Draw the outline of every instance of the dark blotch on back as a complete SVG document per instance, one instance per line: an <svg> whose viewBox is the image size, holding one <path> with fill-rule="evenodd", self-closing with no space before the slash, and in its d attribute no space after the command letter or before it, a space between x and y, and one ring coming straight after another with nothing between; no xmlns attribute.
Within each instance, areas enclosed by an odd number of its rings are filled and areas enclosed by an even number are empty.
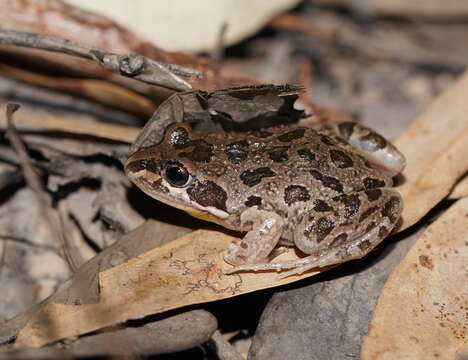
<svg viewBox="0 0 468 360"><path fill-rule="evenodd" d="M310 198L310 194L308 190L303 186L297 185L289 185L285 190L284 195L284 199L285 203L289 206L296 202L303 201L308 201Z"/></svg>
<svg viewBox="0 0 468 360"><path fill-rule="evenodd" d="M385 203L382 209L382 216L387 217L392 223L396 221L399 215L400 201L399 197L393 196Z"/></svg>
<svg viewBox="0 0 468 360"><path fill-rule="evenodd" d="M316 200L313 209L318 212L334 211L332 210L334 209L325 202L326 201L321 200Z"/></svg>
<svg viewBox="0 0 468 360"><path fill-rule="evenodd" d="M303 137L305 133L305 129L304 129L299 128L283 134L277 137L278 140L282 142L288 142L293 140L302 138Z"/></svg>
<svg viewBox="0 0 468 360"><path fill-rule="evenodd" d="M213 145L201 139L190 141L179 147L182 148L193 147L192 151L179 153L178 156L182 158L187 158L193 161L198 162L209 162L213 154Z"/></svg>
<svg viewBox="0 0 468 360"><path fill-rule="evenodd" d="M349 195L348 194L344 194L334 198L333 200L338 201L344 204L344 211L345 209L344 217L348 219L355 215L358 211L360 207L361 203L361 202L358 195L357 194L353 194Z"/></svg>
<svg viewBox="0 0 468 360"><path fill-rule="evenodd" d="M288 160L289 159L287 151L288 151L289 147L290 146L277 146L267 150L267 152L271 160L275 162L284 162Z"/></svg>
<svg viewBox="0 0 468 360"><path fill-rule="evenodd" d="M242 141L233 142L229 144L226 145L225 153L230 161L234 164L238 164L246 160L248 155L249 143L245 140L240 140Z"/></svg>
<svg viewBox="0 0 468 360"><path fill-rule="evenodd" d="M255 196L249 196L249 198L245 201L245 205L248 207L257 206L261 205L262 201L263 200L259 197Z"/></svg>
<svg viewBox="0 0 468 360"><path fill-rule="evenodd" d="M342 193L343 191L343 186L341 182L337 179L332 177L321 174L319 171L315 170L311 170L310 172L313 177L318 180L321 181L324 186L332 189L338 192Z"/></svg>
<svg viewBox="0 0 468 360"><path fill-rule="evenodd" d="M365 193L369 201L374 201L378 200L381 196L382 195L382 191L379 189L369 189L371 190L366 190Z"/></svg>
<svg viewBox="0 0 468 360"><path fill-rule="evenodd" d="M372 152L376 151L383 148L387 145L387 142L385 138L378 134L373 132L370 132L370 133L360 138L360 142L362 145L364 150L366 150Z"/></svg>
<svg viewBox="0 0 468 360"><path fill-rule="evenodd" d="M314 154L308 149L302 148L304 149L298 149L297 152L300 157L305 160L313 164L316 164L317 162L315 154Z"/></svg>
<svg viewBox="0 0 468 360"><path fill-rule="evenodd" d="M364 179L363 183L365 188L368 189L373 189L378 188L385 187L385 182L382 180L368 177Z"/></svg>
<svg viewBox="0 0 468 360"><path fill-rule="evenodd" d="M205 207L211 206L221 210L226 211L226 207L227 195L224 189L219 186L211 181L207 181L199 182L197 181L191 186L187 189L187 193L190 199Z"/></svg>
<svg viewBox="0 0 468 360"><path fill-rule="evenodd" d="M330 150L330 157L335 166L339 168L348 168L353 166L354 164L351 158L341 150Z"/></svg>
<svg viewBox="0 0 468 360"><path fill-rule="evenodd" d="M326 145L331 146L335 145L335 141L331 138L330 137L325 135L321 135L320 140L321 138L322 143L324 143Z"/></svg>
<svg viewBox="0 0 468 360"><path fill-rule="evenodd" d="M240 176L240 178L244 184L250 187L252 187L260 183L264 177L272 177L276 176L276 173L269 168L267 167L262 167L252 170L247 170L243 172Z"/></svg>

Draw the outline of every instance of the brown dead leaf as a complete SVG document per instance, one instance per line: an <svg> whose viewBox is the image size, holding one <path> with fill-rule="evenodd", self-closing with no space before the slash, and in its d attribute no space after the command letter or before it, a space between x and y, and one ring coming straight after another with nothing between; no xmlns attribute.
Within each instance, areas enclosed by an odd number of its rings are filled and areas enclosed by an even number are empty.
<svg viewBox="0 0 468 360"><path fill-rule="evenodd" d="M468 352L466 345L468 334L467 328L468 290L466 279L466 265L468 261L468 198L460 200L425 231L401 263L390 276L380 296L368 334L364 339L362 350L362 360L383 359L460 359L463 351Z"/></svg>
<svg viewBox="0 0 468 360"><path fill-rule="evenodd" d="M277 272L253 273L240 273L232 275L224 275L223 271L232 267L223 261L222 255L228 246L235 238L216 231L198 230L140 255L122 264L99 273L100 296L98 304L68 305L52 302L44 305L32 316L24 328L19 332L15 346L25 346L38 347L64 338L80 335L104 327L132 319L190 305L223 299L262 289L285 284L317 274L317 272L291 276L277 281ZM291 260L298 258L292 248L279 256L277 261Z"/></svg>
<svg viewBox="0 0 468 360"><path fill-rule="evenodd" d="M0 63L0 73L7 75L27 83L49 88L58 91L64 91L76 95L85 97L96 101L102 104L114 107L127 112L141 116L150 117L156 108L155 104L147 98L122 86L101 80L81 78L68 78L48 76L42 74L36 73Z"/></svg>
<svg viewBox="0 0 468 360"><path fill-rule="evenodd" d="M459 156L468 152L468 103L465 96L468 91L468 72L465 72L455 84L441 94L428 108L403 134L395 143L398 149L406 156L407 164L405 171L403 172L404 180L403 184L397 187L404 199L403 219L402 230L414 224L441 200L446 197L459 178L468 171L468 156Z"/></svg>
<svg viewBox="0 0 468 360"><path fill-rule="evenodd" d="M100 122L75 120L71 119L66 119L50 114L45 115L40 113L34 113L23 109L17 113L15 120L17 126L20 130L29 129L32 127L49 130L67 132L65 133L88 135L106 139L132 143L135 139L139 132L138 128L121 125ZM6 118L4 112L0 110L0 127L6 127ZM0 105L2 105L0 100Z"/></svg>

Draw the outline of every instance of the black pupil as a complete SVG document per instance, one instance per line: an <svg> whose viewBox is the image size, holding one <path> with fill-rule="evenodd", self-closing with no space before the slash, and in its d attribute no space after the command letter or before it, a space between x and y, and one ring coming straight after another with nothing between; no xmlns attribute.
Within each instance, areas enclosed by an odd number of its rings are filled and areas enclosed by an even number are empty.
<svg viewBox="0 0 468 360"><path fill-rule="evenodd" d="M166 175L168 182L175 186L182 186L186 184L189 178L189 175L187 171L184 167L180 166L172 165L173 166L169 166L166 170Z"/></svg>

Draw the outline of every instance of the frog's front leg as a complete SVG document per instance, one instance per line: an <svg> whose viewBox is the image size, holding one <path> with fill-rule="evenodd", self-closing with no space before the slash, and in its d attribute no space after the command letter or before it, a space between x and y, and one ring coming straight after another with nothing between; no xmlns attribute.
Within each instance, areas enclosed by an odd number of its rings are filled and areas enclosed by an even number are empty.
<svg viewBox="0 0 468 360"><path fill-rule="evenodd" d="M295 274L300 274L310 269L328 266L363 257L382 241L391 231L400 217L402 206L401 194L392 189L383 188L362 191L339 196L327 202L317 201L313 209L305 215L296 229L294 242L299 249L305 253L310 255L303 258L287 262L272 263L254 266L244 265L237 267L236 271L247 270L275 270L294 269L285 273L281 274L280 278Z"/></svg>
<svg viewBox="0 0 468 360"><path fill-rule="evenodd" d="M251 207L244 211L240 216L241 226L244 229L250 229L244 237L239 243L231 243L224 257L225 261L233 265L237 265L248 264L254 268L258 264L263 264L269 262L268 257L278 243L283 231L283 220L277 213L260 210L256 207ZM237 271L235 266L229 273Z"/></svg>

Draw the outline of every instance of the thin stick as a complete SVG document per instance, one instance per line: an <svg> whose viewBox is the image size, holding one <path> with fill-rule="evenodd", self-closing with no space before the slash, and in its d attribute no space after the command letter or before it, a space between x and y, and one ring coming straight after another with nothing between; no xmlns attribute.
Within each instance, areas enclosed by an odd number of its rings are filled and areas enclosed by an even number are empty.
<svg viewBox="0 0 468 360"><path fill-rule="evenodd" d="M242 360L244 359L241 355L223 336L217 329L212 335L211 340L214 344L216 349L216 353L220 360Z"/></svg>
<svg viewBox="0 0 468 360"><path fill-rule="evenodd" d="M26 149L26 148L21 140L13 122L13 115L20 107L18 104L8 103L6 112L7 122L7 135L11 145L17 154L20 162L27 185L32 189L39 202L39 206L41 207L41 213L46 221L53 236L60 241L65 258L71 271L75 272L77 267L69 250L68 242L65 233L58 215L53 209L50 204L49 198L44 189L41 181L38 175L35 171Z"/></svg>
<svg viewBox="0 0 468 360"><path fill-rule="evenodd" d="M147 83L157 85L177 91L183 91L191 89L191 85L177 75L189 77L202 77L202 74L198 71L173 64L168 64L152 60L139 54L128 54L122 55L96 48L89 47L69 40L37 34L10 30L0 30L0 45L11 45L38 49L67 54L95 61L104 68L112 72Z"/></svg>
<svg viewBox="0 0 468 360"><path fill-rule="evenodd" d="M212 52L211 51L210 57L212 61L218 63L222 61L224 55L225 43L225 36L228 28L228 24L227 22L223 22L219 31L215 47Z"/></svg>

